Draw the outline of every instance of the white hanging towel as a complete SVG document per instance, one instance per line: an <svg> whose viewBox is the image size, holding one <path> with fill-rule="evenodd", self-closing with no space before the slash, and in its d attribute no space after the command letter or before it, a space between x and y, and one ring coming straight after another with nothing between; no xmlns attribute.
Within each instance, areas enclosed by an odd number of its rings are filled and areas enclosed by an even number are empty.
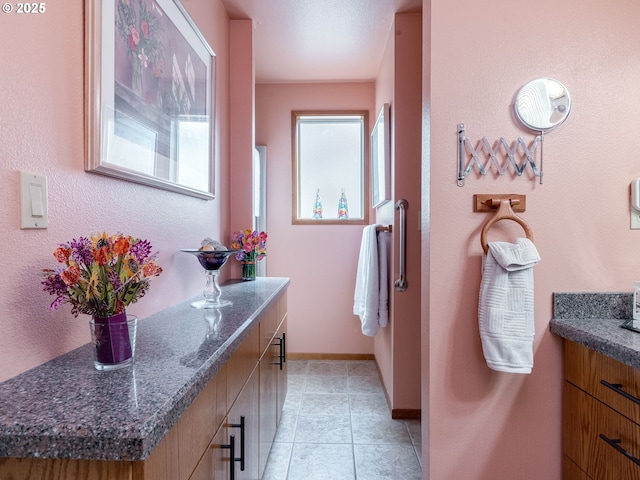
<svg viewBox="0 0 640 480"><path fill-rule="evenodd" d="M484 355L488 366L493 370L504 372L530 374L533 366L534 312L534 283L533 268L540 260L539 253L532 242L525 238L518 238L515 243L501 242L488 242L488 253L483 256L482 269L482 278L479 297L479 328Z"/></svg>
<svg viewBox="0 0 640 480"><path fill-rule="evenodd" d="M385 327L388 322L388 240L389 234L383 233L378 237L376 231L377 224L364 227L357 271L354 297L353 314L359 316L362 324L362 334L369 336L375 336L379 326Z"/></svg>

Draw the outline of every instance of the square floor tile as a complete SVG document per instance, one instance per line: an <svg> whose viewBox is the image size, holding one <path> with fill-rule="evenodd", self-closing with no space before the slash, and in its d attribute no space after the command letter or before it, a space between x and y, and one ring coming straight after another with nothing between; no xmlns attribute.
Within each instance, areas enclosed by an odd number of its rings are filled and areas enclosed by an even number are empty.
<svg viewBox="0 0 640 480"><path fill-rule="evenodd" d="M276 442L292 442L294 441L297 424L299 418L297 413L294 414L283 411L279 424L277 428L276 433L274 440Z"/></svg>
<svg viewBox="0 0 640 480"><path fill-rule="evenodd" d="M289 413L297 415L299 412L302 399L302 393L294 393L288 392L283 405L283 413Z"/></svg>
<svg viewBox="0 0 640 480"><path fill-rule="evenodd" d="M350 410L352 415L386 415L390 417L390 411L387 403L386 398L383 394L349 394Z"/></svg>
<svg viewBox="0 0 640 480"><path fill-rule="evenodd" d="M287 363L287 369L288 375L306 375L308 372L308 368L309 360L287 360L286 365Z"/></svg>
<svg viewBox="0 0 640 480"><path fill-rule="evenodd" d="M348 376L348 389L349 393L383 393L382 384L378 376Z"/></svg>
<svg viewBox="0 0 640 480"><path fill-rule="evenodd" d="M347 449L345 445L337 444L315 444L295 443L293 448L288 479L293 480L355 480L353 448L349 444Z"/></svg>
<svg viewBox="0 0 640 480"><path fill-rule="evenodd" d="M422 470L412 445L354 445L354 451L357 480L420 480L422 477Z"/></svg>
<svg viewBox="0 0 640 480"><path fill-rule="evenodd" d="M307 378L304 389L304 393L347 393L347 377L345 376L310 375Z"/></svg>
<svg viewBox="0 0 640 480"><path fill-rule="evenodd" d="M329 414L338 415L349 415L349 399L347 394L322 394L310 393L308 394L303 394L300 410L300 414L318 414L325 415Z"/></svg>
<svg viewBox="0 0 640 480"><path fill-rule="evenodd" d="M332 361L328 360L326 361L309 361L308 372L308 376L318 375L347 376L347 365L345 361Z"/></svg>
<svg viewBox="0 0 640 480"><path fill-rule="evenodd" d="M273 443L267 462L264 473L261 480L284 480L287 478L287 474L289 467L291 454L293 447L293 443Z"/></svg>
<svg viewBox="0 0 640 480"><path fill-rule="evenodd" d="M305 375L288 375L287 382L287 394L299 394L304 392L307 376Z"/></svg>
<svg viewBox="0 0 640 480"><path fill-rule="evenodd" d="M365 415L352 415L352 425L354 444L404 444L411 445L411 440L406 426L403 420L395 420L391 419L387 416L379 415L363 416Z"/></svg>
<svg viewBox="0 0 640 480"><path fill-rule="evenodd" d="M347 363L348 376L374 376L378 377L379 375L377 368L373 359L368 361L351 361Z"/></svg>
<svg viewBox="0 0 640 480"><path fill-rule="evenodd" d="M300 415L298 419L296 431L294 439L296 443L333 443L352 444L351 420L349 415Z"/></svg>

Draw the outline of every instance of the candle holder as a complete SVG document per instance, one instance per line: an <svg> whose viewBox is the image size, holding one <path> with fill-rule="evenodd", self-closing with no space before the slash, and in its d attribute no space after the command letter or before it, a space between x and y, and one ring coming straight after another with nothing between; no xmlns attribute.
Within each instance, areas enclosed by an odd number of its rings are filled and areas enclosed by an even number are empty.
<svg viewBox="0 0 640 480"><path fill-rule="evenodd" d="M191 304L192 307L205 309L216 308L228 305L231 305L231 301L220 299L222 293L218 281L218 276L220 268L225 264L230 256L241 250L213 250L205 251L194 249L181 249L182 252L188 253L196 256L201 265L205 270L205 274L206 282L203 294L203 299L196 301Z"/></svg>

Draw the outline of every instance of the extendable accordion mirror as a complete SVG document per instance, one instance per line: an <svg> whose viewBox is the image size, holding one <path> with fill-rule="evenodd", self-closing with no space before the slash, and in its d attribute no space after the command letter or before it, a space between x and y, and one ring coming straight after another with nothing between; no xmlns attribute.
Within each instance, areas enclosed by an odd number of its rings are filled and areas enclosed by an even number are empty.
<svg viewBox="0 0 640 480"><path fill-rule="evenodd" d="M543 143L545 134L563 123L567 118L571 109L571 99L567 88L560 82L551 78L537 78L522 86L517 93L514 104L515 116L526 128L538 134L531 144L527 144L521 136L511 145L502 137L492 146L485 137L474 146L466 136L464 124L458 124L458 175L457 182L458 186L463 186L467 175L475 164L480 175L485 175L491 164L495 167L499 175L503 175L511 164L517 176L521 176L529 164L535 176L540 177L540 184L543 179ZM535 155L538 144L540 148L540 169L536 166ZM485 161L480 161L483 156Z"/></svg>

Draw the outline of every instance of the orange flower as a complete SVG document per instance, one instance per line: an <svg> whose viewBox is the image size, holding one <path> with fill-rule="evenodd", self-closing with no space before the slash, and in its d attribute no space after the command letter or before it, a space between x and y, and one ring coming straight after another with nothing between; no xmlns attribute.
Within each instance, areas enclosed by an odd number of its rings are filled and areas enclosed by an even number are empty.
<svg viewBox="0 0 640 480"><path fill-rule="evenodd" d="M116 255L125 255L129 250L130 245L128 237L123 236L119 236L116 240L113 246L113 253Z"/></svg>
<svg viewBox="0 0 640 480"><path fill-rule="evenodd" d="M161 267L157 266L153 261L149 261L148 263L143 266L143 275L146 277L151 277L159 275L162 271Z"/></svg>
<svg viewBox="0 0 640 480"><path fill-rule="evenodd" d="M79 279L81 275L80 268L75 265L72 265L67 269L60 274L61 278L62 278L66 285L74 285Z"/></svg>
<svg viewBox="0 0 640 480"><path fill-rule="evenodd" d="M109 260L109 258L108 247L101 247L103 248L96 249L93 251L93 255L95 260L98 264L98 265L103 266L107 264Z"/></svg>
<svg viewBox="0 0 640 480"><path fill-rule="evenodd" d="M72 250L69 248L58 247L54 252L53 255L56 260L60 263L68 263L70 255Z"/></svg>

